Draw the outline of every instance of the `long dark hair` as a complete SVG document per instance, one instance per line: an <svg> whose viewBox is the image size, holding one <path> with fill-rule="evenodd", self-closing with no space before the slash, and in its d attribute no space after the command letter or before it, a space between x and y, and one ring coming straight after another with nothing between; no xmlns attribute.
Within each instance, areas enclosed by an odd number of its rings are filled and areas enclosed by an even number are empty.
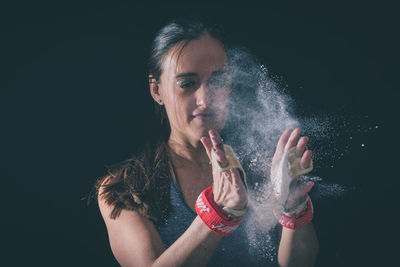
<svg viewBox="0 0 400 267"><path fill-rule="evenodd" d="M116 219L120 214L123 209L137 211L142 215L148 218L155 223L158 222L167 216L170 208L169 194L170 186L170 165L167 150L167 142L170 132L169 124L164 107L155 103L156 111L160 119L161 123L160 127L161 133L157 141L150 142L137 152L129 159L108 169L108 174L101 178L96 183L96 195L104 199L108 205L114 207L109 217ZM218 40L225 46L225 39L222 33L221 26L196 18L182 18L170 22L157 33L154 39L149 60L149 74L158 82L163 71L162 64L165 55L175 45L183 43L183 47L192 40L199 39L202 35L207 34Z"/></svg>

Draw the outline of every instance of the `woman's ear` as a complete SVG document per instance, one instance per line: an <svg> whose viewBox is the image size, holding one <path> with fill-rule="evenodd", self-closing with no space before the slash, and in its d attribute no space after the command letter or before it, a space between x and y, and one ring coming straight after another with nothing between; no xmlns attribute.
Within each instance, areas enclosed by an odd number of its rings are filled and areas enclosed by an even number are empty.
<svg viewBox="0 0 400 267"><path fill-rule="evenodd" d="M153 76L154 75L149 75L149 86L151 95L156 102L161 105L163 105L163 101L160 92L159 84Z"/></svg>

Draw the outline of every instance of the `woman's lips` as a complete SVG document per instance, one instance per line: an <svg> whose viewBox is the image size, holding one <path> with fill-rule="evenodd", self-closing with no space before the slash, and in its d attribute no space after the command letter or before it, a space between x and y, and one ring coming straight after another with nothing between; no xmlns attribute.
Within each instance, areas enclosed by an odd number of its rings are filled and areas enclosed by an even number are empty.
<svg viewBox="0 0 400 267"><path fill-rule="evenodd" d="M205 121L210 120L214 118L214 114L210 113L201 113L192 115L194 118L195 119L202 120L200 121Z"/></svg>

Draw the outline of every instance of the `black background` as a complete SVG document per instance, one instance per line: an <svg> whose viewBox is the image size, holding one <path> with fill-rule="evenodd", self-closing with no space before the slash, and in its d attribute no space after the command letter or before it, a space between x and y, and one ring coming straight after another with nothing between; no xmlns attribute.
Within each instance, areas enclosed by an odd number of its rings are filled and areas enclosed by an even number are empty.
<svg viewBox="0 0 400 267"><path fill-rule="evenodd" d="M0 5L1 39L1 94L3 126L2 151L2 210L1 223L4 266L117 266L109 247L105 227L95 203L89 206L81 199L89 193L95 180L105 172L105 166L125 159L156 130L152 102L147 89L147 57L151 40L156 31L172 18L190 13L220 18L228 34L247 47L280 79L296 103L298 112L302 115L325 113L340 114L335 123L345 120L349 125L332 140L338 151L348 148L343 157L322 162L316 173L327 181L351 188L340 198L322 198L317 204L314 222L320 242L318 266L380 266L394 262L398 228L395 189L398 174L390 171L396 160L394 126L398 123L395 93L397 85L399 34L398 8L391 2L341 1L285 2L281 4L249 1L237 2L183 2L136 4L128 1L56 2L21 1Z"/></svg>

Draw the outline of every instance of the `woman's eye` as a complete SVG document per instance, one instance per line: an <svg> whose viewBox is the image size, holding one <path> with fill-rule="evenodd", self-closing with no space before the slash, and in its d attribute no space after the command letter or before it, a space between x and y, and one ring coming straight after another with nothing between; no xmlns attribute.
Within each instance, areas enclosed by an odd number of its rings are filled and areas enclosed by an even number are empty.
<svg viewBox="0 0 400 267"><path fill-rule="evenodd" d="M193 81L181 81L183 82L178 82L178 86L185 89L188 88L190 88L194 86L195 84L195 82Z"/></svg>

